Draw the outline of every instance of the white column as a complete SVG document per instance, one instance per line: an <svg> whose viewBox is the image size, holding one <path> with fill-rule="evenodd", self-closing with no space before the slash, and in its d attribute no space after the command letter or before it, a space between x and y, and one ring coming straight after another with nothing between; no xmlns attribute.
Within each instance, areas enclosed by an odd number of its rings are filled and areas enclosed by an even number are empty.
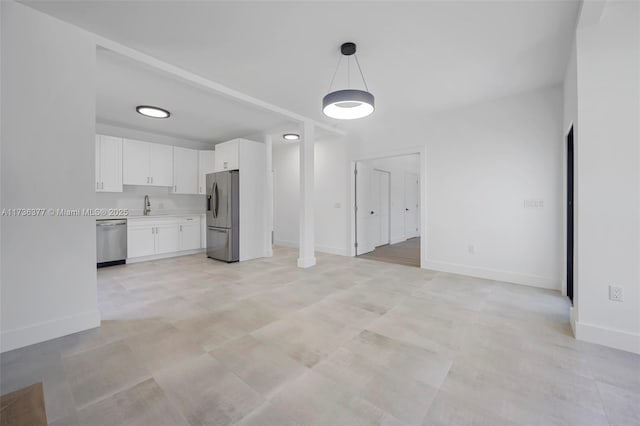
<svg viewBox="0 0 640 426"><path fill-rule="evenodd" d="M301 138L299 145L300 165L300 215L299 250L298 267L302 268L306 268L316 265L314 250L314 172L314 124L305 120L303 124Z"/></svg>
<svg viewBox="0 0 640 426"><path fill-rule="evenodd" d="M273 256L273 250L272 241L274 217L274 197L273 166L272 135L265 135L266 159L266 195L265 199L266 205L266 215L265 220L266 224L265 229L266 229L265 244L265 254L268 258Z"/></svg>

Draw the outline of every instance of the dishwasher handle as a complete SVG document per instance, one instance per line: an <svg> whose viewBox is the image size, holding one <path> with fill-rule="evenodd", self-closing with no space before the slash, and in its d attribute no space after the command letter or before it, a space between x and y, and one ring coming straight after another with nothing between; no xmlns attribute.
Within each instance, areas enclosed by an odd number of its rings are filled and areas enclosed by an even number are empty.
<svg viewBox="0 0 640 426"><path fill-rule="evenodd" d="M100 220L96 222L96 226L117 226L126 225L127 223L126 219L122 220Z"/></svg>

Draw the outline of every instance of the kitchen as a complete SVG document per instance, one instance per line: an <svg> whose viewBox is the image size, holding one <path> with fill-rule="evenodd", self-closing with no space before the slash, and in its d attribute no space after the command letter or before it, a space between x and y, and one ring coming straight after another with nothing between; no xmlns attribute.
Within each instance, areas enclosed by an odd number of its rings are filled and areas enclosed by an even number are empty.
<svg viewBox="0 0 640 426"><path fill-rule="evenodd" d="M215 96L178 81L174 77L136 63L104 48L98 48L97 55L96 130L95 143L95 186L96 198L97 266L103 267L207 252L208 257L228 262L241 261L268 256L272 225L265 221L268 199L265 143L260 142L270 132L279 132L290 127L282 119ZM238 218L233 223L223 224L227 229L207 228L207 212L210 226L219 221L220 203L221 186L207 183L207 174L232 171L239 176L237 190L224 192L230 197L227 206L232 211L231 199L235 200ZM155 109L145 104L159 105Z"/></svg>

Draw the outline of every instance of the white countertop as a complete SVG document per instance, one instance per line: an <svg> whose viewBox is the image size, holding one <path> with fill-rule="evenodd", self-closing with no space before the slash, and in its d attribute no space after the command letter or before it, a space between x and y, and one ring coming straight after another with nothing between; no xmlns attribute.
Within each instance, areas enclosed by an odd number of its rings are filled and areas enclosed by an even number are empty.
<svg viewBox="0 0 640 426"><path fill-rule="evenodd" d="M115 219L138 219L147 218L151 219L153 218L174 217L195 216L205 214L205 211L196 211L174 210L165 210L153 211L153 209L149 215L144 215L142 210L130 210L128 215L124 216L118 215L113 216L109 215L101 216L96 216L96 220ZM119 210L118 208L113 210Z"/></svg>

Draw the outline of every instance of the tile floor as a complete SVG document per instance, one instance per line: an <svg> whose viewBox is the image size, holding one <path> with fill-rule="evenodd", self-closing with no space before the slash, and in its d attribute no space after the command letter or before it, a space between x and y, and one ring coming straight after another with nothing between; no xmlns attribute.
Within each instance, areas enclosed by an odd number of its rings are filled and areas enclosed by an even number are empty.
<svg viewBox="0 0 640 426"><path fill-rule="evenodd" d="M319 254L317 267L305 270L296 268L296 251L279 248L273 258L228 265L197 255L109 268L98 271L99 302L104 321L100 328L1 354L0 389L3 394L42 380L48 419L53 425L323 425L507 425L514 424L537 425L640 425L640 356L573 340L568 321L568 300L555 292L367 260Z"/></svg>

